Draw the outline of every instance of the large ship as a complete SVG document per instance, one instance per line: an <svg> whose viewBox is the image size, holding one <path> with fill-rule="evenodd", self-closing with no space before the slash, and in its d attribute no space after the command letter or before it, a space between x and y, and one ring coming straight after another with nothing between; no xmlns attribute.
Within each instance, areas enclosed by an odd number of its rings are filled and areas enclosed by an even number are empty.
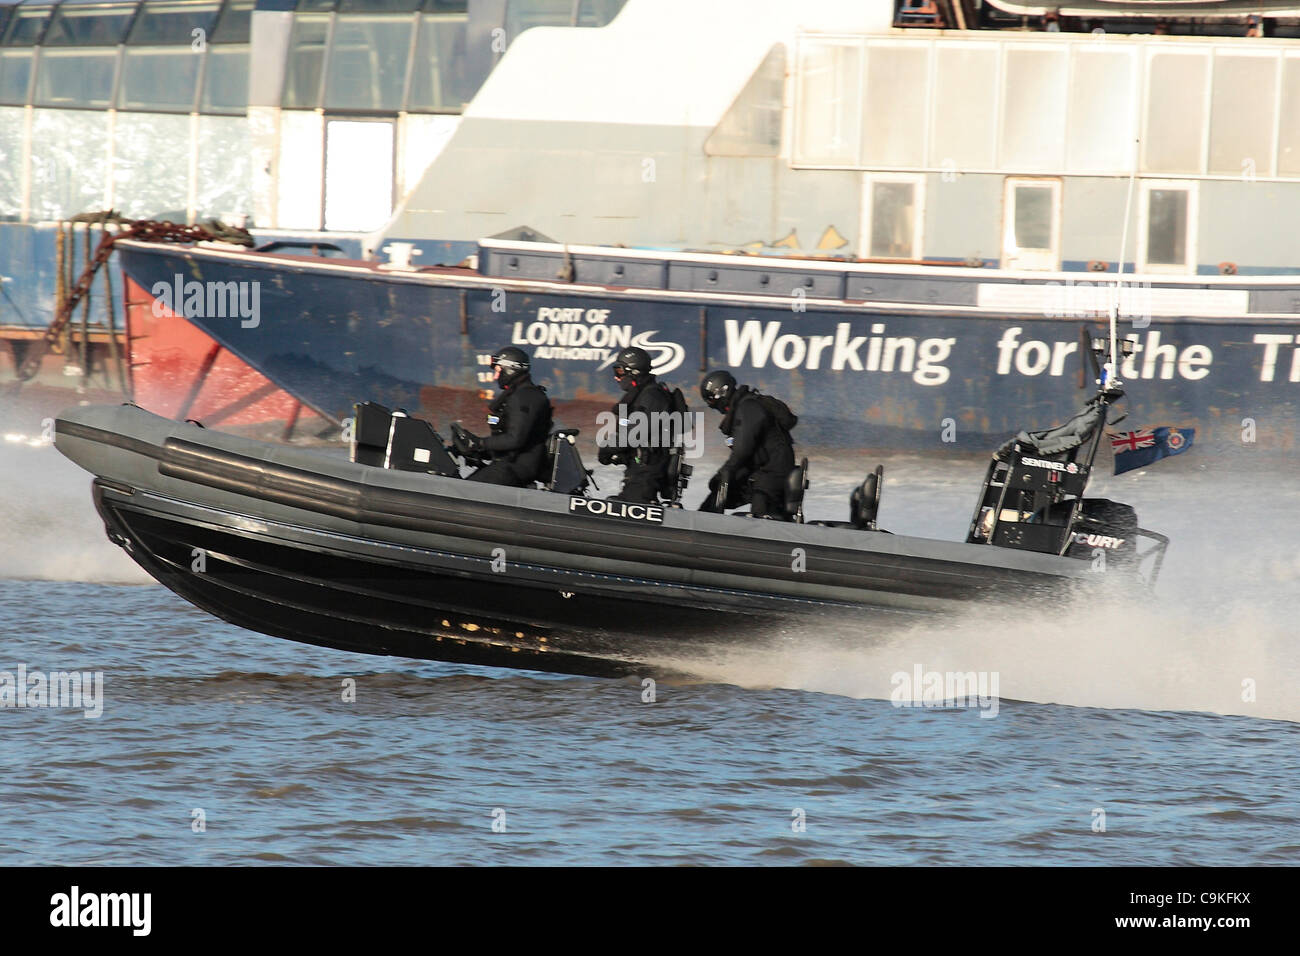
<svg viewBox="0 0 1300 956"><path fill-rule="evenodd" d="M11 398L26 389L65 385L100 393L123 391L169 413L215 418L225 424L295 417L302 405L218 344L182 327L157 327L131 306L121 283L98 279L74 317L47 346L47 331L100 239L102 214L186 223L217 219L253 230L260 243L279 248L363 256L369 232L384 225L457 126L466 105L515 37L537 26L598 27L616 15L624 0L474 0L128 0L116 2L0 0L0 385Z"/></svg>
<svg viewBox="0 0 1300 956"><path fill-rule="evenodd" d="M177 418L220 412L275 417L287 400L337 420L358 400L375 398L437 414L458 414L478 392L485 353L508 342L535 349L539 374L561 401L602 404L610 399L609 355L625 340L653 348L661 371L681 378L718 364L793 400L814 428L853 444L872 434L932 440L950 422L960 442L1015 428L1006 408L1059 417L1072 407L1079 325L1117 312L1135 346L1122 375L1147 382L1133 416L1201 427L1211 439L1258 422L1260 443L1293 447L1300 376L1300 241L1285 225L1300 197L1300 18L1283 3L1081 2L1054 7L962 2L514 2L471 3L455 14L424 4L301 1L293 11L259 2L240 35L250 69L244 109L222 117L204 112L229 4L222 7L187 107L133 126L127 110L133 60L164 64L133 49L134 25L107 54L109 168L152 172L106 176L104 138L80 136L92 161L70 163L81 182L107 182L108 195L77 194L82 208L115 205L128 216L245 218L264 248L122 242L130 367L137 401ZM34 78L7 129L23 118L22 148L36 157L34 130L53 129L40 72L67 55L36 33ZM211 306L214 298L256 289L257 317ZM164 174L167 140L188 144L184 176ZM62 4L53 23L113 5ZM31 218L36 175L24 172L22 217ZM223 207L203 184L244 190ZM9 16L6 45L31 6L22 3ZM453 20L464 46L437 44ZM134 155L124 131L143 131Z"/></svg>

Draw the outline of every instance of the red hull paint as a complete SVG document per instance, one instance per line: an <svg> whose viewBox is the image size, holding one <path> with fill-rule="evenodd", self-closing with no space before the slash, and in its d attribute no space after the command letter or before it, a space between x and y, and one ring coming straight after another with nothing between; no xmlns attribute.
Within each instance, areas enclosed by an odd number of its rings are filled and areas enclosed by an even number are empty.
<svg viewBox="0 0 1300 956"><path fill-rule="evenodd" d="M318 415L203 332L156 301L150 292L124 276L124 295L127 333L127 353L130 363L134 401L143 408L165 417L196 419L207 425L227 427L280 425L287 427L297 424L318 428L324 423Z"/></svg>

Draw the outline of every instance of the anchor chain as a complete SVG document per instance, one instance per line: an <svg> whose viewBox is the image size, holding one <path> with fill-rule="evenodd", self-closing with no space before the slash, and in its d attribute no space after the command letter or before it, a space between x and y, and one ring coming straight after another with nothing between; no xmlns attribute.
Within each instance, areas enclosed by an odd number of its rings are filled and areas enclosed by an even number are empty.
<svg viewBox="0 0 1300 956"><path fill-rule="evenodd" d="M212 220L203 225L185 225L169 221L129 220L109 211L101 213L81 214L69 221L76 223L86 223L88 232L91 224L102 224L105 228L91 260L65 297L41 340L32 344L17 371L19 380L26 381L35 376L46 353L53 350L67 327L77 306L90 291L97 272L109 259L117 242L129 239L150 242L177 243L195 243L203 241L217 241L252 247L255 241L246 230ZM109 224L117 225L117 232L108 231Z"/></svg>

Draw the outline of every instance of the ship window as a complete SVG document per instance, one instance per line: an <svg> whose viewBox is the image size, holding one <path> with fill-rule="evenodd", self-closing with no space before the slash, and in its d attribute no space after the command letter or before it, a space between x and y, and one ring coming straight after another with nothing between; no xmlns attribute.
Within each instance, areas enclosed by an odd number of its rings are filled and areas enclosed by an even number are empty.
<svg viewBox="0 0 1300 956"><path fill-rule="evenodd" d="M8 46L28 46L36 44L40 38L51 16L52 8L41 8L19 9L7 29L4 43Z"/></svg>
<svg viewBox="0 0 1300 956"><path fill-rule="evenodd" d="M319 113L302 111L286 111L281 114L281 136L276 197L276 223L280 228L320 230L321 226L324 160L324 135L323 120Z"/></svg>
<svg viewBox="0 0 1300 956"><path fill-rule="evenodd" d="M1059 266L1061 184L1060 179L1041 179L1008 177L1005 187L1004 214L1003 265L1009 269L1040 270L1056 270Z"/></svg>
<svg viewBox="0 0 1300 956"><path fill-rule="evenodd" d="M312 14L295 16L283 100L284 107L316 108L319 104L323 63L330 23L329 15Z"/></svg>
<svg viewBox="0 0 1300 956"><path fill-rule="evenodd" d="M57 10L47 33L42 42L44 46L93 46L116 45L122 43L135 11L135 5L112 5L72 6L63 3Z"/></svg>
<svg viewBox="0 0 1300 956"><path fill-rule="evenodd" d="M1070 82L1068 144L1068 167L1071 173L1126 173L1133 167L1132 151L1135 134L1135 99L1133 90L1136 56L1130 51L1103 49L1107 44L1092 44L1076 47Z"/></svg>
<svg viewBox="0 0 1300 956"><path fill-rule="evenodd" d="M36 221L63 219L87 210L107 208L106 185L109 178L108 144L110 115L106 110L36 109L31 113L29 219Z"/></svg>
<svg viewBox="0 0 1300 956"><path fill-rule="evenodd" d="M213 45L208 52L200 111L206 113L242 113L246 111L248 100L248 71L249 49L247 45Z"/></svg>
<svg viewBox="0 0 1300 956"><path fill-rule="evenodd" d="M432 17L425 15L421 17L417 49L407 109L434 111L460 111L474 94L467 77L466 52L466 17Z"/></svg>
<svg viewBox="0 0 1300 956"><path fill-rule="evenodd" d="M15 221L21 217L23 202L23 180L25 171L23 161L26 120L26 111L17 109L0 110L0 220Z"/></svg>
<svg viewBox="0 0 1300 956"><path fill-rule="evenodd" d="M874 258L917 259L922 258L922 199L925 179L921 176L888 175L864 176L863 233L859 243L859 255Z"/></svg>
<svg viewBox="0 0 1300 956"><path fill-rule="evenodd" d="M191 121L187 115L164 115L124 112L114 118L112 168L114 204L127 217L186 221L190 185Z"/></svg>
<svg viewBox="0 0 1300 956"><path fill-rule="evenodd" d="M1061 48L1044 50L1008 49L1005 62L1004 99L999 162L1002 168L1021 170L1059 170L1063 164L1067 92L1068 50Z"/></svg>
<svg viewBox="0 0 1300 956"><path fill-rule="evenodd" d="M432 13L467 13L467 0L423 0L420 9L425 12Z"/></svg>
<svg viewBox="0 0 1300 956"><path fill-rule="evenodd" d="M785 73L785 47L779 43L769 51L756 71L706 141L705 152L710 155L745 156L776 156L780 150L782 126L782 109Z"/></svg>
<svg viewBox="0 0 1300 956"><path fill-rule="evenodd" d="M38 66L35 96L36 105L43 106L109 107L113 89L117 56L116 49L97 52L46 49L42 53Z"/></svg>
<svg viewBox="0 0 1300 956"><path fill-rule="evenodd" d="M398 111L401 106L410 47L412 22L410 17L339 15L332 36L325 100L326 108Z"/></svg>
<svg viewBox="0 0 1300 956"><path fill-rule="evenodd" d="M1212 87L1209 151L1209 173L1239 176L1272 175L1273 130L1276 95L1277 58L1273 56L1234 56L1220 55L1215 58Z"/></svg>
<svg viewBox="0 0 1300 956"><path fill-rule="evenodd" d="M804 41L800 53L800 105L795 154L798 163L847 166L856 165L860 146L862 65L863 51L858 44L844 42Z"/></svg>
<svg viewBox="0 0 1300 956"><path fill-rule="evenodd" d="M930 152L931 165L950 171L976 169L991 169L994 165L995 111L989 107L997 101L998 56L995 48L985 46L971 47L968 40L959 45L938 45L936 51L935 89L932 99L934 105Z"/></svg>
<svg viewBox="0 0 1300 956"><path fill-rule="evenodd" d="M625 0L543 0L508 0L505 21L506 38L512 42L519 34L532 27L542 26L565 27L601 27L612 21L626 4Z"/></svg>
<svg viewBox="0 0 1300 956"><path fill-rule="evenodd" d="M152 109L189 111L193 109L200 57L187 46L180 49L174 47L130 48L125 57L117 101L118 109Z"/></svg>
<svg viewBox="0 0 1300 956"><path fill-rule="evenodd" d="M1196 207L1196 194L1194 183L1153 180L1142 182L1143 200L1140 209L1142 221L1138 229L1141 242L1139 258L1149 272L1195 272L1196 263L1194 254Z"/></svg>
<svg viewBox="0 0 1300 956"><path fill-rule="evenodd" d="M300 12L331 12L335 10L337 5L337 0L298 0L297 9Z"/></svg>
<svg viewBox="0 0 1300 956"><path fill-rule="evenodd" d="M243 117L199 117L196 168L195 195L196 218L200 221L214 217L226 222L238 221L252 213L252 158L253 152L248 122Z"/></svg>
<svg viewBox="0 0 1300 956"><path fill-rule="evenodd" d="M29 50L0 50L0 104L11 105L25 105L28 100L28 94L32 69L33 52Z"/></svg>
<svg viewBox="0 0 1300 956"><path fill-rule="evenodd" d="M416 11L420 5L420 0L339 0L338 12L343 13L408 13Z"/></svg>
<svg viewBox="0 0 1300 956"><path fill-rule="evenodd" d="M147 0L128 35L127 43L131 45L190 45L200 38L206 39L211 29L219 7L218 3L173 2L173 0ZM194 30L202 31L196 38Z"/></svg>
<svg viewBox="0 0 1300 956"><path fill-rule="evenodd" d="M1287 57L1283 61L1282 99L1278 127L1278 156L1279 176L1300 177L1300 58Z"/></svg>
<svg viewBox="0 0 1300 956"><path fill-rule="evenodd" d="M1182 54L1162 53L1151 56L1148 83L1147 115L1142 141L1145 170L1155 172L1200 173L1202 165L1202 146L1206 115L1206 85L1209 56L1198 54Z"/></svg>
<svg viewBox="0 0 1300 956"><path fill-rule="evenodd" d="M580 0L577 14L573 25L579 27L602 27L611 22L619 14L628 0Z"/></svg>
<svg viewBox="0 0 1300 956"><path fill-rule="evenodd" d="M226 4L212 38L212 42L217 44L230 43L246 44L250 42L251 17L255 4L255 0L237 0Z"/></svg>
<svg viewBox="0 0 1300 956"><path fill-rule="evenodd" d="M868 166L918 166L924 163L925 135L929 64L929 51L926 47L873 45L867 53L866 101L864 125L863 160Z"/></svg>
<svg viewBox="0 0 1300 956"><path fill-rule="evenodd" d="M509 0L505 20L506 36L512 40L529 28L540 26L572 26L574 3L570 0Z"/></svg>
<svg viewBox="0 0 1300 956"><path fill-rule="evenodd" d="M332 120L327 123L326 143L324 229L331 230L365 231L379 228L392 215L393 163L395 140L395 122Z"/></svg>

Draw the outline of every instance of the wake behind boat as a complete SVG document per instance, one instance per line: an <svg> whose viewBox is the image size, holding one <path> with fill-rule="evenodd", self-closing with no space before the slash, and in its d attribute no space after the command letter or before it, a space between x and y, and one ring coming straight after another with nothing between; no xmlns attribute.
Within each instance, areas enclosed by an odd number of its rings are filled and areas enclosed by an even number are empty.
<svg viewBox="0 0 1300 956"><path fill-rule="evenodd" d="M804 522L800 503L807 462L791 474L791 522L781 522L590 498L570 431L558 430L551 441L550 490L506 488L462 480L438 434L428 424L383 410L387 446L369 446L360 421L350 461L311 449L269 444L159 417L133 405L76 407L56 420L56 445L63 454L96 476L92 492L109 536L155 578L196 605L237 626L296 641L363 653L607 676L662 672L662 663L724 641L751 642L794 620L848 618L863 637L883 617L950 612L977 600L1012 601L1097 585L1155 577L1166 541L1140 528L1131 507L1083 496L1110 402L1120 393L1102 388L1076 419L1048 432L1022 432L994 455L964 543L889 534L874 526L881 484L879 470L856 491L845 522ZM1136 542L1145 536L1155 544L1140 554Z"/></svg>

